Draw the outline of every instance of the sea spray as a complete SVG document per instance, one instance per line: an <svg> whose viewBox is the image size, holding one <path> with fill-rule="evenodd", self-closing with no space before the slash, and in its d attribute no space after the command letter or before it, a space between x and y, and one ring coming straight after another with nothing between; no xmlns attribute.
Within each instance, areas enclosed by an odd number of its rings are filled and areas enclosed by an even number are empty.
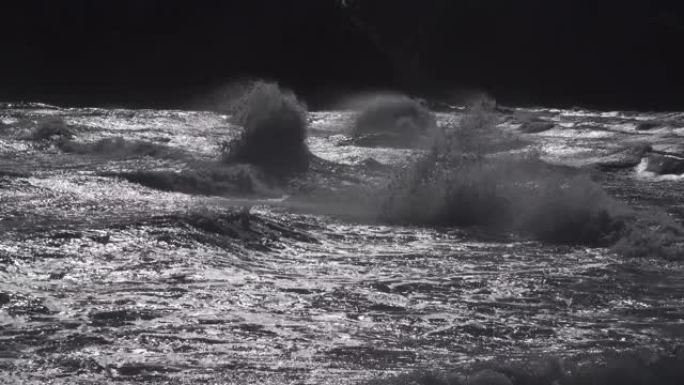
<svg viewBox="0 0 684 385"><path fill-rule="evenodd" d="M420 100L399 94L378 94L357 98L347 103L348 107L357 112L351 131L355 144L367 146L387 146L401 148L418 148L428 146L431 141L431 137L436 131L437 125L435 116Z"/></svg>
<svg viewBox="0 0 684 385"><path fill-rule="evenodd" d="M543 162L535 151L518 152L505 151L516 147L517 138L502 133L496 126L497 118L481 103L476 103L456 126L442 128L431 151L395 174L382 193L379 216L382 221L395 224L407 224L431 226L477 226L500 232L509 232L545 242L563 244L579 244L601 247L615 246L614 250L626 256L664 256L670 258L682 252L682 227L666 216L646 216L635 211L606 193L601 186L579 170L554 166Z"/></svg>
<svg viewBox="0 0 684 385"><path fill-rule="evenodd" d="M242 126L244 130L239 138L226 144L224 151L223 160L227 163L246 163L259 166L271 175L284 176L308 170L311 155L306 144L307 111L306 107L296 96L292 91L282 89L278 84L259 81L252 83L242 95L232 102L230 108L234 122Z"/></svg>

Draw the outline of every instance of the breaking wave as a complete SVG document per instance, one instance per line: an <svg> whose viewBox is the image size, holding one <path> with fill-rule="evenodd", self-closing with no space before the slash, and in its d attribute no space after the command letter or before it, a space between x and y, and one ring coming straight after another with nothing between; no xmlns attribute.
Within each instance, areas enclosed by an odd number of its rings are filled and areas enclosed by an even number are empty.
<svg viewBox="0 0 684 385"><path fill-rule="evenodd" d="M224 160L229 163L246 163L256 165L273 175L284 175L304 171L308 168L311 155L306 145L307 109L291 91L281 89L276 83L254 82L242 96L233 101L230 109L233 113L233 120L244 128L242 135L236 140L228 143L224 146Z"/></svg>
<svg viewBox="0 0 684 385"><path fill-rule="evenodd" d="M382 194L380 214L381 219L390 223L436 226L478 226L501 232L511 232L545 242L564 244L580 244L599 247L615 246L616 251L629 256L658 256L675 259L684 249L684 232L679 224L665 216L643 216L607 194L601 186L577 170L549 165L542 161L534 151L520 153L505 151L516 146L516 139L502 134L496 127L490 113L481 107L473 107L457 127L445 128L429 153L395 175Z"/></svg>
<svg viewBox="0 0 684 385"><path fill-rule="evenodd" d="M378 145L402 148L423 147L430 142L430 138L437 126L436 119L433 113L420 101L403 95L395 94L382 94L357 99L348 105L358 112L351 131L355 144L367 146L378 146Z"/></svg>

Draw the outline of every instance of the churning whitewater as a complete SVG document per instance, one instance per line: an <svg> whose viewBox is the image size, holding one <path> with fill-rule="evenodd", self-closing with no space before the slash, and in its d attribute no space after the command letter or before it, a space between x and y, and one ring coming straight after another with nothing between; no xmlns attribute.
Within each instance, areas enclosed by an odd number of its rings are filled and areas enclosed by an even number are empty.
<svg viewBox="0 0 684 385"><path fill-rule="evenodd" d="M292 95L272 113L287 114L288 124L305 127L305 145L294 153L278 153L278 142L257 158L249 148L262 144L258 129L269 120L248 114L187 111L62 108L38 104L0 105L0 381L66 384L114 381L118 383L353 384L407 372L452 370L484 360L553 357L591 361L610 353L643 350L655 354L671 354L684 341L684 272L680 224L684 219L684 114L478 107L486 112L452 108L433 115L426 106L403 97L385 95L365 111L300 112ZM456 134L470 148L455 155L430 147L443 132L462 132L464 125L483 125L499 139L471 143ZM558 237L566 227L582 228L576 240ZM382 125L398 116L390 130Z"/></svg>

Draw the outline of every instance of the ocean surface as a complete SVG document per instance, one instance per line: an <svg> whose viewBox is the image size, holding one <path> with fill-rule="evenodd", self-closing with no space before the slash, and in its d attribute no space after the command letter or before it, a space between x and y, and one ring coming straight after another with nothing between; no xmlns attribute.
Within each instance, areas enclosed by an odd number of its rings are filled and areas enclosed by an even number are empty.
<svg viewBox="0 0 684 385"><path fill-rule="evenodd" d="M222 143L238 136L241 128L231 124L228 116L215 113L171 110L69 109L37 104L0 105L0 383L89 384L93 383L352 384L415 370L446 370L480 360L536 356L597 358L608 351L668 351L684 343L684 262L651 258L623 258L603 248L547 244L468 228L393 226L378 221L374 212L350 202L348 192L383 185L394 171L421 155L421 150L355 146L348 138L354 113L345 111L310 112L308 146L317 159L309 172L284 185L265 182L248 193L225 186L220 177ZM613 196L640 211L662 210L681 223L684 219L684 176L652 165L661 157L684 158L684 114L541 109L511 109L499 113L498 127L527 141L545 162L584 170ZM70 130L36 137L36 126L51 119L64 122ZM525 133L517 117L524 115L548 124L544 131ZM460 110L437 114L440 126L460 119ZM55 144L67 135L70 147ZM636 150L647 144L651 155Z"/></svg>

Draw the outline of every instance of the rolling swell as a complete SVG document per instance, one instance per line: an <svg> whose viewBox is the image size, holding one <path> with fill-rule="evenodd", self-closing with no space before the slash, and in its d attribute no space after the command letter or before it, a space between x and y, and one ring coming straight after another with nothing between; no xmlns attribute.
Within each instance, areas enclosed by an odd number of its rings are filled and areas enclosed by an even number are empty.
<svg viewBox="0 0 684 385"><path fill-rule="evenodd" d="M113 138L106 138L90 143L83 143L71 140L62 141L58 145L61 150L68 153L83 155L91 155L107 157L123 158L148 156L153 157L173 157L180 158L181 156L178 152L159 144L136 140L127 140L121 137L115 137Z"/></svg>
<svg viewBox="0 0 684 385"><path fill-rule="evenodd" d="M254 176L256 172L246 167L220 168L208 166L210 167L188 171L168 171L146 170L111 172L100 173L101 176L120 178L143 186L162 191L192 194L214 195L235 194L241 195L267 192L266 188L259 189L259 181Z"/></svg>

